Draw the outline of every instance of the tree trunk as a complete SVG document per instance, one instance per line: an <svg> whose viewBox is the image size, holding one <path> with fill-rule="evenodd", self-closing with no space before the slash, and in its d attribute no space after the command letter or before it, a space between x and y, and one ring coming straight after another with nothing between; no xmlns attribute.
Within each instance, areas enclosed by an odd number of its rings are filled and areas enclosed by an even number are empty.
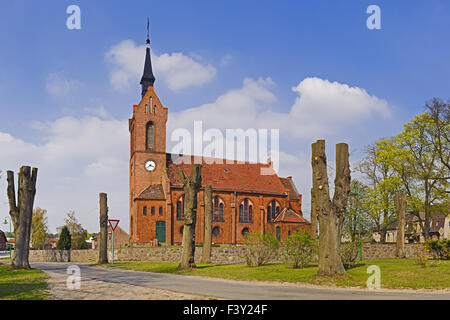
<svg viewBox="0 0 450 320"><path fill-rule="evenodd" d="M325 151L325 140L318 140L312 146L313 191L312 192L315 204L314 208L319 219L319 264L317 276L326 276L343 275L346 273L341 260L341 234L344 216L343 213L345 209L350 189L350 177L348 145L343 143L336 145L336 168L335 189L333 200L330 199L327 171L327 163Z"/></svg>
<svg viewBox="0 0 450 320"><path fill-rule="evenodd" d="M202 263L211 263L211 254L212 232L213 209L212 196L212 186L206 186L205 188L204 201L205 205L204 222L204 237L202 257Z"/></svg>
<svg viewBox="0 0 450 320"><path fill-rule="evenodd" d="M401 258L406 258L405 249L405 227L406 205L406 192L397 192L394 199L397 216L397 229L396 252L396 257Z"/></svg>
<svg viewBox="0 0 450 320"><path fill-rule="evenodd" d="M311 222L311 234L314 239L317 239L317 212L316 205L314 197L314 192L312 188L311 190L311 218L310 216Z"/></svg>
<svg viewBox="0 0 450 320"><path fill-rule="evenodd" d="M36 190L37 168L32 169L28 166L22 166L19 172L19 177L17 203L16 201L14 179L14 173L11 171L7 171L7 180L8 184L7 191L9 201L11 218L14 227L15 245L14 256L12 257L11 268L16 269L22 268L26 269L30 269L29 260L29 250L32 216L34 201Z"/></svg>
<svg viewBox="0 0 450 320"><path fill-rule="evenodd" d="M184 222L181 261L178 267L179 270L191 268L195 268L195 263L194 259L195 251L195 228L197 205L197 194L201 186L201 164L193 164L191 170L191 174L187 179L182 170L177 171L182 183L185 194L184 213Z"/></svg>
<svg viewBox="0 0 450 320"><path fill-rule="evenodd" d="M107 197L107 193L99 193L100 213L100 224L99 247L99 258L98 263L103 264L108 263L107 248L108 226L108 216Z"/></svg>

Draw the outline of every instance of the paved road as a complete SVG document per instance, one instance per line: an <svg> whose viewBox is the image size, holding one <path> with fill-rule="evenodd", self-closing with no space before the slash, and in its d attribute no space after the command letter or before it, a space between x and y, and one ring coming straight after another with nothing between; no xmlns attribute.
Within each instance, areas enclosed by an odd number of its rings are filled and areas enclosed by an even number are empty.
<svg viewBox="0 0 450 320"><path fill-rule="evenodd" d="M307 286L259 283L224 280L156 273L143 272L95 267L79 263L82 281L92 280L111 283L138 286L148 288L154 288L196 295L215 297L220 299L285 300L334 299L439 299L450 300L450 293L434 292L390 291L384 290L372 291L361 289L335 289ZM32 267L52 273L65 274L69 263L31 263Z"/></svg>

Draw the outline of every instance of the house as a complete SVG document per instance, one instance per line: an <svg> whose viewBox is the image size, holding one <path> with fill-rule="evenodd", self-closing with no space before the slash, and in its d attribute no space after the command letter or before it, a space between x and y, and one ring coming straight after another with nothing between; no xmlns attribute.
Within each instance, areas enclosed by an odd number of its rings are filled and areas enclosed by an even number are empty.
<svg viewBox="0 0 450 320"><path fill-rule="evenodd" d="M431 218L429 224L429 234L431 240L450 239L450 214L445 215L445 214L437 212L438 213L431 213ZM411 214L407 214L406 218L405 235L409 242L424 242L425 240L424 234L422 230L422 226L419 219L416 215ZM419 215L422 221L426 220L425 219L425 213L420 211ZM439 231L442 229L443 233L442 236Z"/></svg>
<svg viewBox="0 0 450 320"><path fill-rule="evenodd" d="M133 105L132 116L129 120L130 146L129 178L130 184L129 194L130 242L137 244L152 244L155 239L162 244L181 244L184 222L184 189L177 172L181 171L189 177L192 164L198 158L190 155L177 155L166 152L166 124L168 117L168 108L164 107L154 89L155 77L153 73L150 52L150 41L147 36L146 56L143 75L141 79L141 99L138 105ZM202 185L198 195L198 205L196 219L196 243L202 243L204 236L203 222L205 209L204 198L204 187L210 185L213 191L213 224L212 228L213 242L217 244L243 244L244 235L249 232L271 232L280 240L285 239L290 234L300 229L308 229L311 224L302 216L302 196L297 190L291 177L279 177L272 168L271 160L264 163L239 162L216 158L203 158L198 161L202 163Z"/></svg>
<svg viewBox="0 0 450 320"><path fill-rule="evenodd" d="M115 228L114 235L114 248L118 248L122 247L130 245L129 244L129 237L128 233L118 226ZM99 246L99 241L100 233L97 233L92 239L92 249L97 249ZM108 224L108 248L111 248L112 238L112 230L110 226Z"/></svg>

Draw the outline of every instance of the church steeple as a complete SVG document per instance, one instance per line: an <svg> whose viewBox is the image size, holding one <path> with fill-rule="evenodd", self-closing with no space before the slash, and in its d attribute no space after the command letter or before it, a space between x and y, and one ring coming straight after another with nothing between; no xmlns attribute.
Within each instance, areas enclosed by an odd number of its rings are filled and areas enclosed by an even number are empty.
<svg viewBox="0 0 450 320"><path fill-rule="evenodd" d="M150 49L149 28L149 20L147 20L147 40L146 55L144 69L143 75L141 79L140 83L142 87L142 97L144 97L145 93L146 93L149 86L153 86L154 82L155 82L155 78L153 74L151 60Z"/></svg>

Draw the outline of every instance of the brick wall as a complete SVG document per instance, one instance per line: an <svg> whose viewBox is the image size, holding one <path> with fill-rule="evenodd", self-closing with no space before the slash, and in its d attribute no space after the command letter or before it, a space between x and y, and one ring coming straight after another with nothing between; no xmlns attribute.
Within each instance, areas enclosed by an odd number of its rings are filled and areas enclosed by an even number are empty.
<svg viewBox="0 0 450 320"><path fill-rule="evenodd" d="M181 247L156 247L152 248L123 248L115 249L114 257L115 261L142 261L165 262L178 262L181 252ZM244 247L240 246L236 247L231 246L227 247L212 247L212 261L216 263L230 263L245 262L243 256ZM391 259L395 258L395 244L363 244L363 260L386 259ZM67 261L68 253L61 254L56 250L30 250L30 261L34 262L41 261ZM96 263L98 259L98 250L72 250L70 254L72 262L85 262ZM418 251L423 249L422 244L405 244L405 249L407 258L415 258ZM195 261L200 261L202 248L197 246L195 253ZM109 249L108 254L111 260L111 253Z"/></svg>

